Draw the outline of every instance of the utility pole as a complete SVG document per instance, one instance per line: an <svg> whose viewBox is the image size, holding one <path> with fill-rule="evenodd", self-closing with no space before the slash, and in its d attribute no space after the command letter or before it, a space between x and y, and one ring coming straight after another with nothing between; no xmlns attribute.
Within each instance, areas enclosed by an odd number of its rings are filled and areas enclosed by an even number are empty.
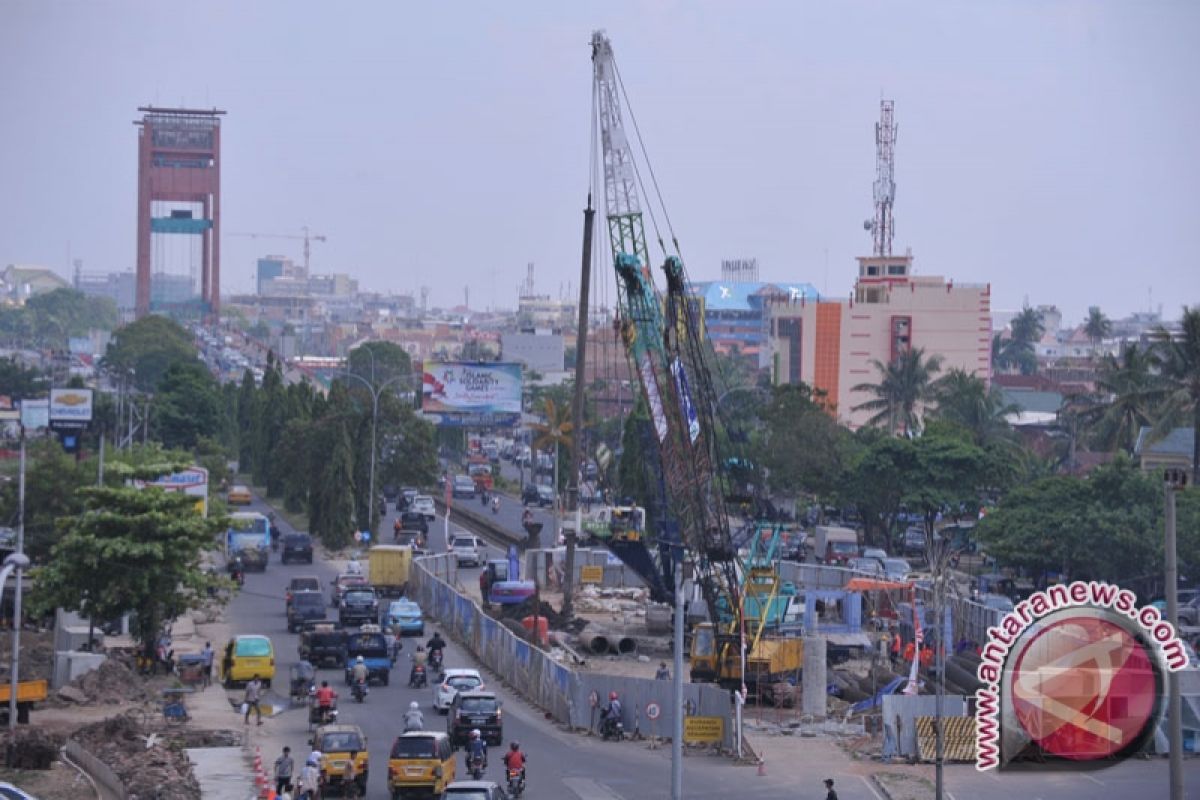
<svg viewBox="0 0 1200 800"><path fill-rule="evenodd" d="M683 800L682 781L682 753L684 722L683 678L684 610L684 577L683 548L675 545L672 549L672 559L675 575L675 604L673 626L673 658L672 693L673 711L671 793L672 800Z"/></svg>
<svg viewBox="0 0 1200 800"><path fill-rule="evenodd" d="M1178 632L1178 582L1176 530L1176 492L1186 487L1188 483L1188 475L1185 469L1166 469L1164 473L1165 561L1166 600L1168 621ZM1169 748L1169 774L1170 800L1183 800L1182 739L1182 707L1178 672L1168 672L1168 709L1167 713Z"/></svg>
<svg viewBox="0 0 1200 800"><path fill-rule="evenodd" d="M17 722L17 702L19 679L19 661L22 614L23 578L23 565L17 560L15 572L15 584L10 681L9 716L9 730L14 733ZM18 519L16 556L27 564L28 560L24 553L25 512L26 456L26 439L24 423L20 429L19 474L18 485Z"/></svg>

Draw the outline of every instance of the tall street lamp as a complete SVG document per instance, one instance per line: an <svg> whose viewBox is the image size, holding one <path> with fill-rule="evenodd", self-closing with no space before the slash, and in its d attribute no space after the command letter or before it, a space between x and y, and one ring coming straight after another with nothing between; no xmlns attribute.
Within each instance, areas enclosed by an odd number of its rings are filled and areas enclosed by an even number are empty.
<svg viewBox="0 0 1200 800"><path fill-rule="evenodd" d="M379 399L385 389L390 385L399 381L410 380L414 377L410 374L402 374L395 376L376 387L372 382L355 373L347 371L341 374L341 377L347 377L359 380L366 386L372 398L372 438L369 474L369 518L373 534L375 527L375 518L377 507L375 489L376 454L377 442L377 423Z"/></svg>

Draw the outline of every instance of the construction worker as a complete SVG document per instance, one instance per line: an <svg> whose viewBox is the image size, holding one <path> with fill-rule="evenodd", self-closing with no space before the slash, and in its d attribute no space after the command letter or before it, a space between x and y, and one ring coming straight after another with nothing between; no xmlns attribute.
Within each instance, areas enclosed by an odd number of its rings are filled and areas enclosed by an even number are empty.
<svg viewBox="0 0 1200 800"><path fill-rule="evenodd" d="M893 631L891 646L891 656L893 664L899 663L902 650L902 638L898 629Z"/></svg>
<svg viewBox="0 0 1200 800"><path fill-rule="evenodd" d="M916 652L915 643L911 641L908 641L904 648L903 655L903 661L907 663L911 662Z"/></svg>

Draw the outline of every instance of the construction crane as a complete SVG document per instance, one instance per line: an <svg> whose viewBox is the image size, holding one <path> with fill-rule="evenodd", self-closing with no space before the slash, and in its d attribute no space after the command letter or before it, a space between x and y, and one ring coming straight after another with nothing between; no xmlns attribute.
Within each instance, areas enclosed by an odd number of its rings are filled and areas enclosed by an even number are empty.
<svg viewBox="0 0 1200 800"><path fill-rule="evenodd" d="M310 274L311 241L323 242L327 241L326 235L310 234L309 226L302 226L302 235L288 234L246 233L232 233L227 235L241 237L300 240L304 242L303 248L304 266L306 276Z"/></svg>
<svg viewBox="0 0 1200 800"><path fill-rule="evenodd" d="M801 641L765 636L761 623L748 639L743 603L745 580L725 506L734 489L720 451L716 393L709 366L714 356L688 289L690 285L668 215L661 209L673 251L669 254L652 208L649 214L664 256L665 292L660 292L650 271L641 197L646 195L623 120L620 79L608 38L600 31L593 33L592 52L609 237L617 277L619 330L650 415L651 443L657 462L651 468L661 483L670 530L694 560L694 574L710 619L693 629L691 652L692 681L716 681L724 686L743 690L755 683L767 685L797 670L801 659ZM645 174L654 179L647 161ZM656 184L654 195L662 205Z"/></svg>

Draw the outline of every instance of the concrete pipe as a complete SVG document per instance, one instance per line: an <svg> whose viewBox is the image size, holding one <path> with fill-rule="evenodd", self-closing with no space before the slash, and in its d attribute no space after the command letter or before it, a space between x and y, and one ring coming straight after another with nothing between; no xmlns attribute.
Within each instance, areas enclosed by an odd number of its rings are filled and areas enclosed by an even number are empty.
<svg viewBox="0 0 1200 800"><path fill-rule="evenodd" d="M637 644L634 638L626 636L622 636L617 640L616 645L618 654L625 655L630 655L637 652Z"/></svg>
<svg viewBox="0 0 1200 800"><path fill-rule="evenodd" d="M611 647L609 638L603 634L593 633L586 636L584 640L589 650L593 653L599 655L604 655L609 653Z"/></svg>

